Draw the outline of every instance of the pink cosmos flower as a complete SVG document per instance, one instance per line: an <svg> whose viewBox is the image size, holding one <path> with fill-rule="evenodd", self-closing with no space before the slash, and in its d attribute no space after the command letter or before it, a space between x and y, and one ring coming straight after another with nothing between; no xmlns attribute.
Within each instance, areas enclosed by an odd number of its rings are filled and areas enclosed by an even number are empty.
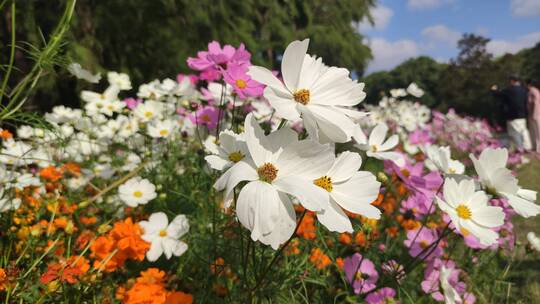
<svg viewBox="0 0 540 304"><path fill-rule="evenodd" d="M375 268L375 265L368 258L363 258L361 254L355 253L354 255L349 257L345 258L344 263L344 268L347 279L352 285L355 294L363 294L375 289L376 285L375 285L379 277L379 275Z"/></svg>
<svg viewBox="0 0 540 304"><path fill-rule="evenodd" d="M218 119L219 112L217 108L210 106L203 106L198 109L194 114L192 113L189 117L194 124L206 126L209 130L213 130L217 127Z"/></svg>
<svg viewBox="0 0 540 304"><path fill-rule="evenodd" d="M401 202L400 212L405 213L410 211L416 219L422 219L425 215L429 214L434 213L436 209L435 205L432 205L433 201L433 196L428 198L427 196L421 193L413 193L405 200Z"/></svg>
<svg viewBox="0 0 540 304"><path fill-rule="evenodd" d="M423 252L426 248L437 241L438 237L436 230L425 227L421 229L411 230L407 232L407 240L404 241L405 246L409 247L409 252L412 257L416 257L420 258L431 259L441 256L443 252L440 242L435 248L428 249L427 251ZM427 255L429 252L429 256Z"/></svg>
<svg viewBox="0 0 540 304"><path fill-rule="evenodd" d="M466 286L464 282L459 281L459 275L461 271L456 266L455 261L450 260L435 259L428 263L424 273L424 279L421 283L422 290L427 294L430 295L437 301L444 302L444 297L440 284L440 270L443 266L451 271L450 275L448 280L450 285L461 295L466 291Z"/></svg>
<svg viewBox="0 0 540 304"><path fill-rule="evenodd" d="M399 304L399 302L394 300L396 293L394 289L388 287L384 287L377 291L369 294L368 295L365 300L369 304L379 304L394 303Z"/></svg>
<svg viewBox="0 0 540 304"><path fill-rule="evenodd" d="M214 81L221 78L221 73L220 69L227 69L227 66L232 63L245 64L249 63L251 57L250 53L246 50L244 45L242 44L236 49L230 45L224 45L222 49L218 41L213 41L208 44L208 51L200 51L197 53L197 57L189 57L187 60L188 66L193 69L201 72L200 78L209 81Z"/></svg>
<svg viewBox="0 0 540 304"><path fill-rule="evenodd" d="M130 110L133 110L139 104L142 102L142 99L136 98L138 99L132 98L125 98L123 101Z"/></svg>
<svg viewBox="0 0 540 304"><path fill-rule="evenodd" d="M179 73L176 77L177 82L180 83L187 77L190 81L192 85L196 85L199 80L199 78L197 75L193 74L185 74Z"/></svg>
<svg viewBox="0 0 540 304"><path fill-rule="evenodd" d="M234 91L241 99L245 99L250 96L253 97L258 97L262 96L264 89L264 85L257 82L247 75L248 65L234 63L229 65L227 69L223 74L224 80L228 83L233 87Z"/></svg>
<svg viewBox="0 0 540 304"><path fill-rule="evenodd" d="M413 165L407 160L407 163L402 167L397 166L394 162L388 161L384 161L385 171L390 173L394 172L403 181L405 185L410 191L424 194L428 199L434 196L443 183L443 180L439 172L434 171L423 175L424 167L424 162L418 162Z"/></svg>

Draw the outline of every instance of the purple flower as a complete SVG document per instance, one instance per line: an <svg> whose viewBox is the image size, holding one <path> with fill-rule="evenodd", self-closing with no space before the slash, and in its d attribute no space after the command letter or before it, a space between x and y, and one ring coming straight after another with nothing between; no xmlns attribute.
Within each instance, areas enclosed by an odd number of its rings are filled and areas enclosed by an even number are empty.
<svg viewBox="0 0 540 304"><path fill-rule="evenodd" d="M396 293L394 289L387 287L385 287L377 291L369 294L365 299L368 304L377 304L396 303L400 303L393 300L396 295ZM389 301L387 300L391 300L391 302Z"/></svg>
<svg viewBox="0 0 540 304"><path fill-rule="evenodd" d="M234 91L241 99L245 99L249 96L254 97L259 97L263 95L264 85L257 82L247 75L248 66L244 64L238 64L234 63L229 65L227 69L223 74L225 82L229 84L233 87Z"/></svg>
<svg viewBox="0 0 540 304"><path fill-rule="evenodd" d="M194 114L190 114L189 118L194 124L207 126L206 127L210 130L217 128L218 118L219 112L217 108L210 106L205 106L199 108Z"/></svg>
<svg viewBox="0 0 540 304"><path fill-rule="evenodd" d="M410 210L416 219L420 219L424 216L435 212L436 208L433 204L433 197L428 198L427 196L421 193L413 193L405 200L401 202L402 206L400 209L401 213L405 213Z"/></svg>
<svg viewBox="0 0 540 304"><path fill-rule="evenodd" d="M407 232L407 240L404 241L405 246L409 247L409 252L412 257L416 257L430 259L441 256L443 251L440 243L434 248L436 249L431 248L426 251L422 253L426 248L437 241L438 237L436 230L423 227L425 228L415 230L411 230ZM431 252L429 256L426 255Z"/></svg>
<svg viewBox="0 0 540 304"><path fill-rule="evenodd" d="M443 180L440 173L434 171L423 175L424 167L424 162L418 162L414 165L407 163L402 167L397 166L394 162L385 161L385 170L388 172L394 172L403 182L408 189L413 192L419 192L425 195L428 199L433 197L443 183Z"/></svg>
<svg viewBox="0 0 540 304"><path fill-rule="evenodd" d="M248 64L251 56L249 52L245 50L245 46L242 44L236 49L230 45L224 45L222 49L218 41L213 41L208 44L208 51L200 51L197 53L197 57L188 57L187 62L189 67L195 70L201 71L200 79L210 81L214 81L221 78L221 69L227 69L227 66L232 63L243 64Z"/></svg>
<svg viewBox="0 0 540 304"><path fill-rule="evenodd" d="M375 268L374 264L369 259L363 258L361 254L355 253L353 256L345 258L344 263L344 268L347 279L352 286L355 294L361 294L366 293L372 290L376 287L375 283L377 282L379 275Z"/></svg>
<svg viewBox="0 0 540 304"><path fill-rule="evenodd" d="M130 110L133 110L139 104L142 102L142 99L129 98L125 98L123 101Z"/></svg>
<svg viewBox="0 0 540 304"><path fill-rule="evenodd" d="M422 290L427 294L432 296L435 300L440 302L444 301L444 296L442 292L440 285L440 270L443 266L451 271L450 275L448 279L448 283L460 294L462 294L466 291L466 287L465 283L459 281L459 275L461 271L456 266L455 262L451 260L435 259L428 263L424 273L424 279L421 283Z"/></svg>

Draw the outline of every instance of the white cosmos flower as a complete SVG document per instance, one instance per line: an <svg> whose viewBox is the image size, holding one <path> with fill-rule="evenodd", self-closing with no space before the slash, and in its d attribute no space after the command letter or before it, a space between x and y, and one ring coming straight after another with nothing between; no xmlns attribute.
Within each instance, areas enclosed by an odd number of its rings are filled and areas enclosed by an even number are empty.
<svg viewBox="0 0 540 304"><path fill-rule="evenodd" d="M21 200L10 195L6 194L4 187L0 187L0 212L4 212L10 210L15 210L19 208L21 204Z"/></svg>
<svg viewBox="0 0 540 304"><path fill-rule="evenodd" d="M78 79L82 79L90 83L98 83L101 79L101 75L102 74L98 73L94 75L89 71L83 68L82 67L79 63L72 63L68 65L67 70Z"/></svg>
<svg viewBox="0 0 540 304"><path fill-rule="evenodd" d="M292 121L302 118L304 126L312 137L323 142L331 141L336 142L347 142L354 136L362 140L361 128L354 122L365 116L366 113L351 109L365 98L364 85L349 78L349 71L343 68L329 67L322 63L322 59L310 56L306 54L308 47L309 39L301 41L293 41L284 52L281 67L284 83L279 80L268 69L257 66L250 66L248 73L253 79L267 86L264 91L264 95L276 111L277 116Z"/></svg>
<svg viewBox="0 0 540 304"><path fill-rule="evenodd" d="M357 146L361 149L367 152L367 156L375 158L382 160L390 160L400 167L405 165L405 160L402 154L397 152L389 151L398 145L399 139L398 135L392 135L385 141L386 136L388 131L388 127L383 123L379 123L371 132L368 139L367 144L358 144Z"/></svg>
<svg viewBox="0 0 540 304"><path fill-rule="evenodd" d="M138 205L147 204L149 201L155 199L157 195L155 191L155 186L146 179L142 179L141 177L134 177L129 180L119 187L118 190L120 199L127 205L131 207L137 207Z"/></svg>
<svg viewBox="0 0 540 304"><path fill-rule="evenodd" d="M470 153L470 157L481 182L485 187L488 193L496 194L507 199L512 208L520 215L524 217L529 217L534 216L540 213L540 206L535 204L537 192L531 190L523 189L518 185L518 181L506 167L508 156L508 151L504 148L492 149L494 148L485 148L477 159Z"/></svg>
<svg viewBox="0 0 540 304"><path fill-rule="evenodd" d="M249 153L244 137L244 134L237 134L229 130L223 130L219 136L219 146L212 142L205 141L205 148L213 154L205 157L206 160L211 168L220 171L226 169L245 158Z"/></svg>
<svg viewBox="0 0 540 304"><path fill-rule="evenodd" d="M401 88L397 89L392 89L391 88L390 93L393 98L397 98L406 96L407 95L407 91L405 89Z"/></svg>
<svg viewBox="0 0 540 304"><path fill-rule="evenodd" d="M138 224L143 228L144 232L142 239L152 244L146 255L147 259L151 262L156 261L163 253L168 260L173 256L180 256L188 249L188 245L185 242L178 240L189 231L189 224L185 215L181 214L176 216L170 224L166 214L162 212L158 212L150 215L148 221L142 221Z"/></svg>
<svg viewBox="0 0 540 304"><path fill-rule="evenodd" d="M407 93L415 97L419 98L423 96L424 95L424 91L423 90L419 88L417 84L413 82L406 88Z"/></svg>
<svg viewBox="0 0 540 304"><path fill-rule="evenodd" d="M121 90L129 90L132 88L130 79L128 75L124 73L119 73L112 71L114 72L108 72L107 75L108 81L111 85L115 86Z"/></svg>
<svg viewBox="0 0 540 304"><path fill-rule="evenodd" d="M237 162L218 179L214 186L218 190L225 190L225 201L228 205L232 198L232 190L242 181L248 182L241 190L236 205L236 211L239 221L250 230L252 239L271 245L275 250L293 234L296 223L294 209L288 195L295 196L305 208L314 211L319 211L327 208L329 201L328 192L317 186L312 181L328 172L333 162L333 153L328 145L323 145L310 140L298 141L296 132L288 128L283 128L266 136L252 114L248 114L245 121L245 139L251 158Z"/></svg>
<svg viewBox="0 0 540 304"><path fill-rule="evenodd" d="M527 239L529 243L533 249L540 252L540 238L537 237L534 232L533 233L532 231L527 234Z"/></svg>
<svg viewBox="0 0 540 304"><path fill-rule="evenodd" d="M81 99L87 103L85 106L86 114L89 116L93 116L101 113L108 115L112 115L112 111L110 109L109 104L113 102L118 100L118 96L119 90L117 86L111 85L101 94L96 92L90 91L82 91L81 95Z"/></svg>
<svg viewBox="0 0 540 304"><path fill-rule="evenodd" d="M426 154L428 158L433 164L437 169L446 174L464 174L465 169L464 165L460 162L456 160L451 159L451 152L449 146L444 147L440 147L435 145L431 145L426 148Z"/></svg>
<svg viewBox="0 0 540 304"><path fill-rule="evenodd" d="M456 228L465 233L468 232L475 236L483 244L488 246L496 242L499 236L498 233L491 229L503 225L505 215L502 208L488 205L488 196L482 191L475 191L475 184L473 180L464 179L458 182L451 178L446 178L443 188L444 200L436 196L436 202L441 209L450 216L452 222Z"/></svg>
<svg viewBox="0 0 540 304"><path fill-rule="evenodd" d="M148 126L147 132L151 137L156 138L168 138L175 130L178 126L178 125L175 120L168 119L166 120L160 120L150 124Z"/></svg>
<svg viewBox="0 0 540 304"><path fill-rule="evenodd" d="M444 266L442 266L440 270L440 274L439 279L441 287L442 288L445 302L445 304L450 304L461 303L462 301L460 296L456 290L453 287L449 281L449 279L451 275L453 270L449 269Z"/></svg>
<svg viewBox="0 0 540 304"><path fill-rule="evenodd" d="M142 122L147 122L152 120L161 118L164 110L162 103L152 100L148 100L143 103L141 103L135 108L133 112L135 116Z"/></svg>
<svg viewBox="0 0 540 304"><path fill-rule="evenodd" d="M46 120L50 122L57 123L67 123L75 121L78 119L82 118L82 110L80 109L74 109L63 106L56 106L52 109L52 113L46 113L45 116Z"/></svg>
<svg viewBox="0 0 540 304"><path fill-rule="evenodd" d="M314 184L326 190L330 196L329 207L317 212L317 216L320 222L332 231L341 232L353 232L352 226L348 216L343 211L341 208L353 213L359 214L368 218L379 219L381 214L380 210L371 204L377 197L380 189L380 184L371 172L357 170L361 167L362 160L359 154L350 152L342 152L335 160L329 171L322 176L314 180Z"/></svg>

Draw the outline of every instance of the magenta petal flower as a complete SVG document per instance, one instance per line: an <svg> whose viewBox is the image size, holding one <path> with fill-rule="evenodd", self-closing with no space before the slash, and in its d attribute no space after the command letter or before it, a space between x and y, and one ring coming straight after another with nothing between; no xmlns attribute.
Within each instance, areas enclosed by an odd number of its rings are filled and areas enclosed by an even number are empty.
<svg viewBox="0 0 540 304"><path fill-rule="evenodd" d="M412 257L425 257L426 259L430 259L441 256L443 251L439 244L435 249L430 249L423 253L421 252L438 239L438 235L436 230L423 227L421 230L414 230L408 231L407 236L407 240L404 241L405 246L409 247L409 252ZM426 255L431 252L429 256Z"/></svg>
<svg viewBox="0 0 540 304"><path fill-rule="evenodd" d="M139 104L142 102L142 99L128 98L127 98L123 100L123 101L126 105L128 109L133 110Z"/></svg>
<svg viewBox="0 0 540 304"><path fill-rule="evenodd" d="M204 107L200 107L194 114L192 113L189 117L194 124L206 126L210 130L215 129L217 126L219 112L217 108L210 106L206 106Z"/></svg>
<svg viewBox="0 0 540 304"><path fill-rule="evenodd" d="M227 69L223 74L225 81L233 87L234 91L241 99L245 99L250 96L253 97L259 97L263 95L264 85L257 82L247 75L248 66L244 64L238 64L234 63L229 65Z"/></svg>
<svg viewBox="0 0 540 304"><path fill-rule="evenodd" d="M213 41L208 44L208 51L200 51L197 53L197 57L188 57L187 62L189 67L195 70L201 71L200 79L210 81L214 81L220 79L222 69L227 69L228 65L232 63L243 64L249 64L251 56L249 52L245 50L245 46L241 43L238 49L236 49L230 45L224 45L223 49L218 41Z"/></svg>
<svg viewBox="0 0 540 304"><path fill-rule="evenodd" d="M363 294L375 289L376 285L379 275L375 268L375 265L368 258L363 258L361 254L355 253L353 256L345 258L344 263L344 268L347 279L352 285L355 294Z"/></svg>
<svg viewBox="0 0 540 304"><path fill-rule="evenodd" d="M394 300L396 293L394 289L388 287L384 287L377 291L369 294L368 295L365 299L368 304L378 304L395 303L399 303Z"/></svg>

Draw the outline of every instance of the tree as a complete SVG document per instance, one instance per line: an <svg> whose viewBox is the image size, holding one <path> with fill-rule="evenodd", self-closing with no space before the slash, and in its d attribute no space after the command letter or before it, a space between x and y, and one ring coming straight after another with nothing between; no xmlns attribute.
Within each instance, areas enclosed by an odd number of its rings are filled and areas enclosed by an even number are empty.
<svg viewBox="0 0 540 304"><path fill-rule="evenodd" d="M371 54L369 49L363 42L363 37L352 24L369 17L369 9L375 5L375 0L247 0L239 1L217 0L160 0L150 1L142 0L106 1L78 0L76 8L76 17L73 22L65 52L66 61L74 60L93 71L115 70L125 72L131 76L135 86L155 78L173 77L180 72L190 72L185 61L188 56L194 56L198 50L206 49L208 42L214 40L236 46L243 42L252 54L254 63L278 69L281 56L288 43L295 39L311 38L310 53L324 57L325 63L343 67L362 73ZM18 40L40 43L40 30L46 37L51 30L61 6L53 1L22 1L17 18L22 26L18 30ZM52 105L79 100L74 94L76 82L61 69L59 75L50 75L45 89L37 91L41 101L33 103L45 111ZM1 45L7 45L9 33L0 32ZM24 70L25 60L22 52L17 64ZM6 62L5 52L0 52L0 61ZM0 25L4 25L5 20L0 20Z"/></svg>
<svg viewBox="0 0 540 304"><path fill-rule="evenodd" d="M439 102L438 93L438 83L440 75L446 65L437 62L431 58L426 56L419 57L410 59L404 62L389 72L379 72L371 74L364 78L366 85L368 103L375 103L379 101L382 93L388 93L389 90L395 88L405 88L412 82L416 83L425 91L425 95L422 97L421 101L428 106L433 107L437 106Z"/></svg>

